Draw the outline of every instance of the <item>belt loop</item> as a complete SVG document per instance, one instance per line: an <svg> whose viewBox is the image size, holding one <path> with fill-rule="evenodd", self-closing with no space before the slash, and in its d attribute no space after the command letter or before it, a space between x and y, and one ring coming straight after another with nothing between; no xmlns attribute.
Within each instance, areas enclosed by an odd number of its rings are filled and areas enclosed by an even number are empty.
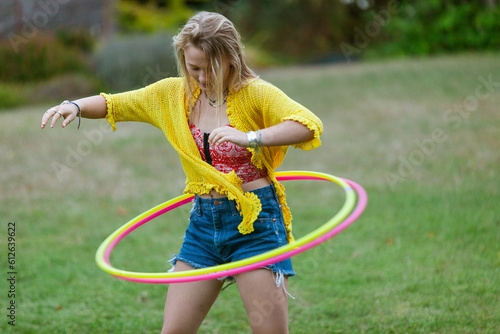
<svg viewBox="0 0 500 334"><path fill-rule="evenodd" d="M197 215L200 216L202 215L202 209L201 200L199 196L195 196L195 207Z"/></svg>
<svg viewBox="0 0 500 334"><path fill-rule="evenodd" d="M278 204L279 204L279 199L277 195L276 188L273 182L270 183L272 184L270 184L273 195Z"/></svg>

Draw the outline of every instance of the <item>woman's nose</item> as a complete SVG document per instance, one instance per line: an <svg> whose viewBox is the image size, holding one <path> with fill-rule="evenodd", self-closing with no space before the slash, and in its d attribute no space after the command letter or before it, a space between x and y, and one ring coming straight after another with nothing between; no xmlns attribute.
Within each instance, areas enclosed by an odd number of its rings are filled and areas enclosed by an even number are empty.
<svg viewBox="0 0 500 334"><path fill-rule="evenodd" d="M206 82L206 72L202 70L201 72L200 70L199 81L202 82Z"/></svg>

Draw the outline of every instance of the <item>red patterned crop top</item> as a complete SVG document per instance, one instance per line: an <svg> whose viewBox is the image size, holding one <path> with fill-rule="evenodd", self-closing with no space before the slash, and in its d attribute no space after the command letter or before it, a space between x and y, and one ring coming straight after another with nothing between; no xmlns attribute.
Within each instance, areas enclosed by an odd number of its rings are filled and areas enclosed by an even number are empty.
<svg viewBox="0 0 500 334"><path fill-rule="evenodd" d="M229 142L226 142L218 146L209 146L208 141L209 133L204 132L194 124L189 123L190 130L203 160L210 164L219 171L227 174L234 170L237 176L242 180L244 184L267 176L265 170L260 170L251 163L252 153L245 148L241 147Z"/></svg>

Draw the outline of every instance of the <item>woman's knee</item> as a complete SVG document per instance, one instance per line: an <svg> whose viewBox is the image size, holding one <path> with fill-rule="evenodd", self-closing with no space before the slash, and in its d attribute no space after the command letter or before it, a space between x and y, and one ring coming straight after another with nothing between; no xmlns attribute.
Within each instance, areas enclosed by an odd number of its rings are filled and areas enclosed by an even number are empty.
<svg viewBox="0 0 500 334"><path fill-rule="evenodd" d="M278 287L275 282L273 273L266 269L259 270L240 275L236 278L242 299L245 306L253 333L288 333L288 296L282 287ZM285 277L282 283L286 286L287 281Z"/></svg>

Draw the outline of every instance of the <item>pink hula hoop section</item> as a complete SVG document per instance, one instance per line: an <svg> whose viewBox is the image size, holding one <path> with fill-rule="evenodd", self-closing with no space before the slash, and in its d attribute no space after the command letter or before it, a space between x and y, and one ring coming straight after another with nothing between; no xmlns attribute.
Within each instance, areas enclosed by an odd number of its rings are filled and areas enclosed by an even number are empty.
<svg viewBox="0 0 500 334"><path fill-rule="evenodd" d="M152 273L144 273L127 271L115 268L111 265L110 258L113 249L123 238L142 225L165 213L192 201L194 195L183 195L168 201L149 210L133 219L118 229L101 244L96 253L96 263L103 270L120 279L136 282L161 284L170 283L179 283L213 279L229 276L264 267L271 264L282 261L321 244L341 232L358 219L365 209L367 204L367 193L358 183L323 173L296 171L294 172L280 172L276 173L278 181L297 180L314 180L334 182L343 187L346 197L344 204L338 213L323 225L312 232L289 244L268 252L251 257L243 260L212 267L180 272Z"/></svg>

